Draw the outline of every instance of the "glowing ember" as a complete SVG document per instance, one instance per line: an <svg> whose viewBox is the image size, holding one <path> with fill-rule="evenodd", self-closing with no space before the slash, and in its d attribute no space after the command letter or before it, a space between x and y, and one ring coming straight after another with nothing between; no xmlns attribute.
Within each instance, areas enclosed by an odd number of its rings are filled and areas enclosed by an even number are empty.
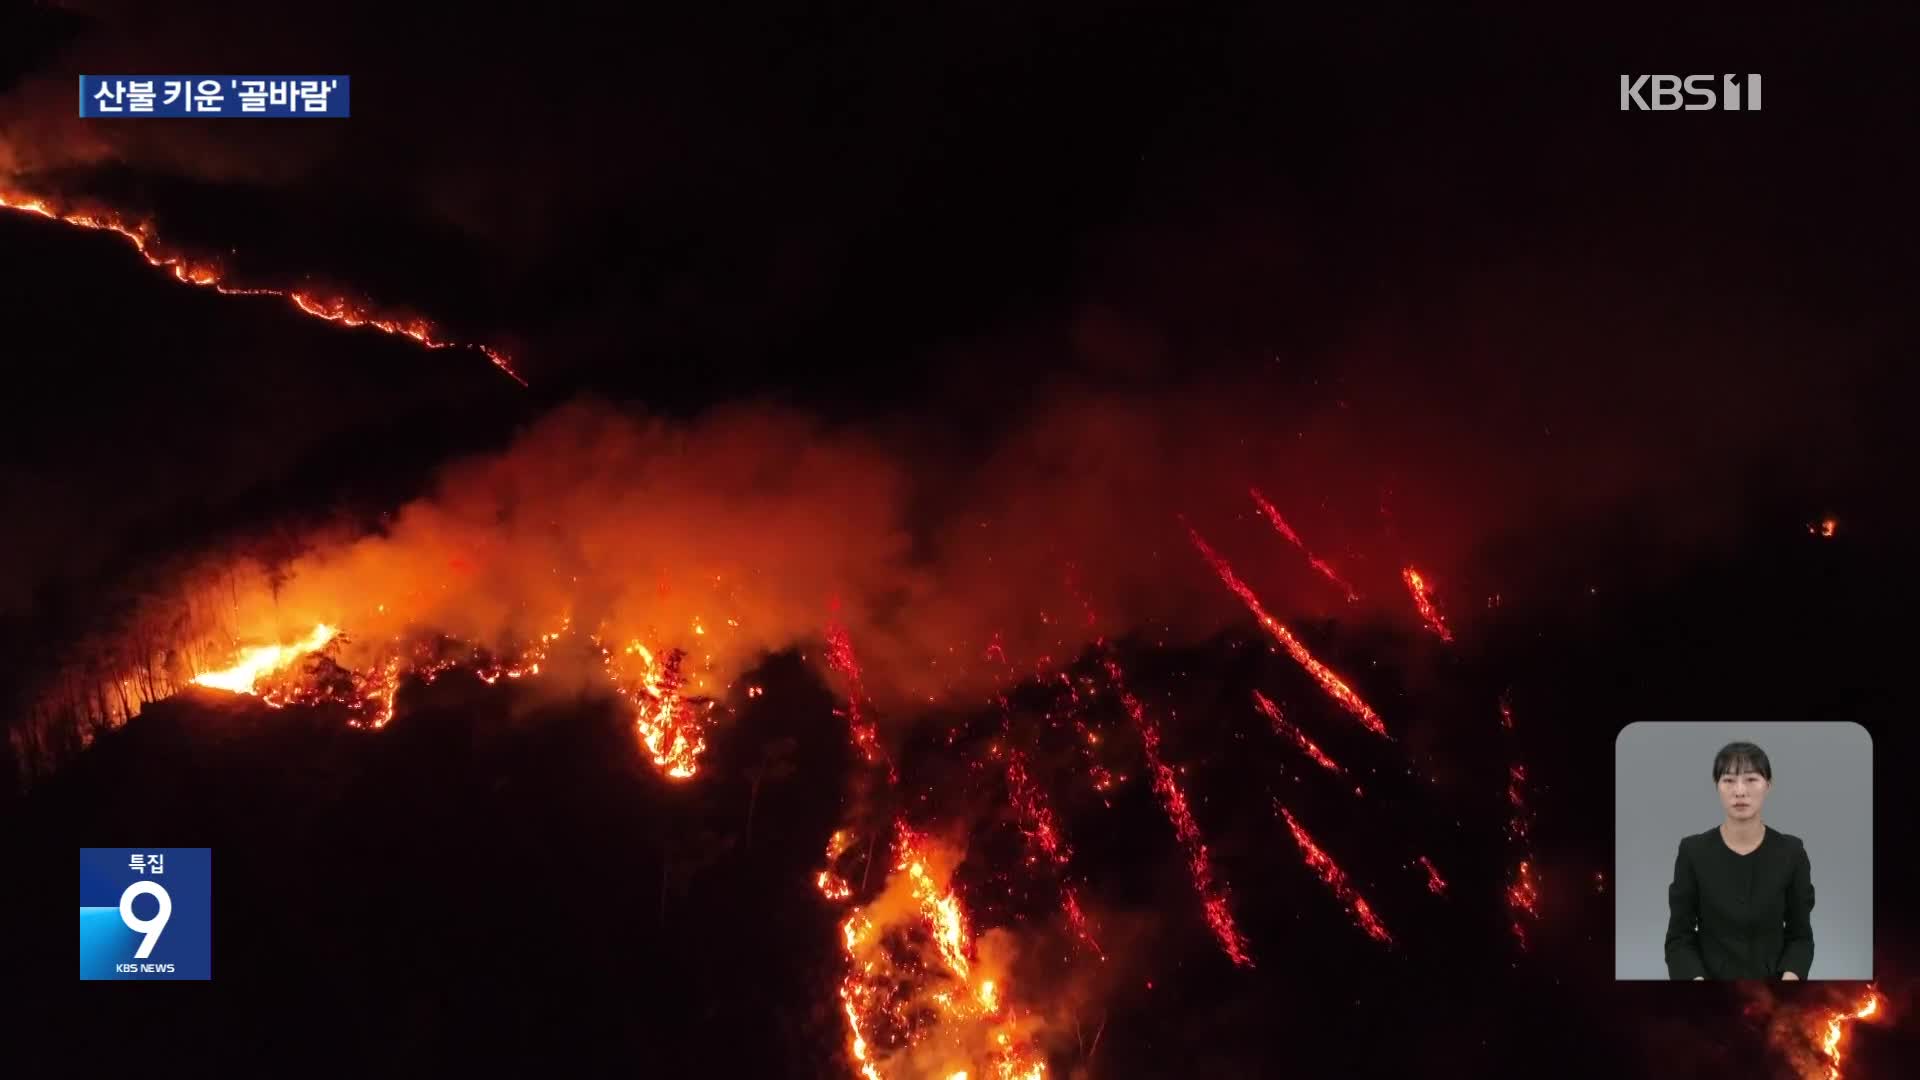
<svg viewBox="0 0 1920 1080"><path fill-rule="evenodd" d="M1538 919L1538 886L1534 878L1529 840L1531 812L1526 799L1527 772L1523 763L1516 761L1509 768L1506 798L1510 810L1506 830L1507 839L1519 852L1519 861L1506 891L1510 928L1520 948L1525 951L1528 947L1526 923ZM1503 694L1499 703L1503 727L1511 733L1514 719L1507 695Z"/></svg>
<svg viewBox="0 0 1920 1080"><path fill-rule="evenodd" d="M1508 830L1510 838L1523 845L1528 839L1530 814L1525 801L1526 770L1523 764L1515 763L1510 768L1507 795L1510 811Z"/></svg>
<svg viewBox="0 0 1920 1080"><path fill-rule="evenodd" d="M1275 799L1274 808L1285 820L1307 864L1314 869L1342 903L1350 909L1358 926L1376 941L1391 945L1392 939L1385 927L1376 918L1367 902L1349 883L1344 873L1337 865L1315 842L1287 809Z"/></svg>
<svg viewBox="0 0 1920 1080"><path fill-rule="evenodd" d="M1189 868L1196 893L1201 897L1206 918L1222 949L1235 965L1251 967L1253 963L1246 950L1247 944L1233 921L1224 889L1215 884L1211 860L1205 842L1174 772L1161 757L1159 728L1136 698L1126 689L1122 672L1117 663L1108 659L1105 667L1123 707L1140 735L1148 767L1153 776L1153 786L1178 837L1187 850Z"/></svg>
<svg viewBox="0 0 1920 1080"><path fill-rule="evenodd" d="M1072 854L1062 835L1044 790L1032 778L1028 770L1025 755L1015 748L1007 752L1006 776L1008 797L1019 817L1023 833L1031 846L1038 849L1058 869L1064 869ZM1101 952L1072 886L1062 882L1062 909L1075 935L1097 955Z"/></svg>
<svg viewBox="0 0 1920 1080"><path fill-rule="evenodd" d="M1277 531L1305 554L1311 566L1329 581L1342 590L1349 602L1356 602L1360 599L1356 591L1327 564L1308 550L1301 539L1282 517L1279 512L1262 494L1257 488L1250 488L1249 493L1258 507Z"/></svg>
<svg viewBox="0 0 1920 1080"><path fill-rule="evenodd" d="M1343 773L1343 769L1328 756L1299 729L1284 718L1278 706L1256 689L1253 693L1255 704L1269 720L1276 734L1291 739L1313 760L1323 768L1338 775Z"/></svg>
<svg viewBox="0 0 1920 1080"><path fill-rule="evenodd" d="M1518 864L1513 880L1507 888L1507 900L1512 913L1511 928L1523 950L1528 944L1522 919L1537 920L1539 916L1538 906L1539 890L1530 861L1524 859Z"/></svg>
<svg viewBox="0 0 1920 1080"><path fill-rule="evenodd" d="M1447 884L1428 857L1420 856L1417 861L1425 870L1428 876L1427 888L1435 895L1445 895Z"/></svg>
<svg viewBox="0 0 1920 1080"><path fill-rule="evenodd" d="M850 685L849 703L845 713L855 746L869 764L878 763L886 757L879 743L877 728L871 716L862 711L862 701L864 694L860 667L845 627L835 622L828 627L828 665L847 679ZM891 776L893 770L890 760L887 765Z"/></svg>
<svg viewBox="0 0 1920 1080"><path fill-rule="evenodd" d="M1431 598L1428 586L1423 577L1412 567L1405 567L1402 575L1414 601L1417 610L1426 626L1445 642L1452 643L1453 636Z"/></svg>
<svg viewBox="0 0 1920 1080"><path fill-rule="evenodd" d="M1025 756L1015 748L1007 753L1006 775L1009 797L1022 821L1024 834L1057 865L1064 866L1070 856L1070 850L1062 838L1044 793L1032 780L1027 770Z"/></svg>
<svg viewBox="0 0 1920 1080"><path fill-rule="evenodd" d="M1314 677L1328 694L1375 734L1387 737L1383 721L1341 678L1316 659L1290 630L1267 613L1252 590L1235 575L1230 565L1216 553L1198 532L1189 525L1188 532L1194 545L1227 587L1241 598L1263 628L1275 637L1291 656Z"/></svg>
<svg viewBox="0 0 1920 1080"><path fill-rule="evenodd" d="M528 385L503 352L488 346L458 343L437 338L434 326L425 320L381 315L366 306L338 296L322 296L309 291L256 287L242 288L225 283L223 271L213 263L195 261L164 249L151 221L131 221L111 211L98 215L61 211L45 200L12 192L0 191L0 208L24 212L85 229L108 232L121 236L152 266L169 272L178 281L233 296L281 296L306 314L348 327L370 327L389 334L406 337L428 349L473 348L487 357L492 364L523 387Z"/></svg>
<svg viewBox="0 0 1920 1080"><path fill-rule="evenodd" d="M255 685L261 680L288 667L301 657L324 647L336 634L336 628L322 624L316 626L306 637L292 644L258 646L243 650L238 660L227 668L198 675L192 681L197 685L244 694L256 694Z"/></svg>

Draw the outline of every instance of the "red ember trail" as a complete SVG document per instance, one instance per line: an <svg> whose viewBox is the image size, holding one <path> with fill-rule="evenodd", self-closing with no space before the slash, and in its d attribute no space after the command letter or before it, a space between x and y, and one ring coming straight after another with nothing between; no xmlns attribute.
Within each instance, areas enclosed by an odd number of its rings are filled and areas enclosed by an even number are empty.
<svg viewBox="0 0 1920 1080"><path fill-rule="evenodd" d="M1453 637L1444 620L1431 598L1427 584L1417 570L1410 566L1403 569L1403 579L1407 585L1421 618L1431 630L1445 642L1452 643Z"/></svg>
<svg viewBox="0 0 1920 1080"><path fill-rule="evenodd" d="M1420 856L1417 861L1425 870L1428 876L1428 890L1436 895L1445 895L1447 884L1428 857Z"/></svg>
<svg viewBox="0 0 1920 1080"><path fill-rule="evenodd" d="M850 685L846 715L854 744L869 765L886 761L890 780L898 781L893 765L880 745L874 719L861 711L864 693L860 666L847 631L840 623L834 622L829 625L827 633L828 661L830 668L846 677Z"/></svg>
<svg viewBox="0 0 1920 1080"><path fill-rule="evenodd" d="M1277 531L1305 554L1311 566L1324 577L1342 590L1346 595L1347 602L1356 602L1360 599L1353 587L1341 578L1330 566L1307 549L1301 539L1282 517L1277 509L1262 494L1257 488L1250 488L1249 493L1256 504Z"/></svg>
<svg viewBox="0 0 1920 1080"><path fill-rule="evenodd" d="M1224 888L1216 884L1206 844L1173 771L1160 756L1160 730L1142 705L1125 687L1123 674L1117 663L1108 658L1104 666L1125 710L1140 734L1148 766L1153 775L1153 786L1178 837L1187 850L1189 866L1195 889L1202 899L1207 921L1227 956L1235 965L1250 967L1254 964L1246 951L1247 944L1233 920Z"/></svg>
<svg viewBox="0 0 1920 1080"><path fill-rule="evenodd" d="M1273 807L1285 820L1307 864L1316 871L1340 901L1350 908L1359 927L1377 941L1389 945L1393 943L1390 934L1374 915L1366 900L1350 885L1345 874L1337 865L1312 839L1288 810L1276 799Z"/></svg>
<svg viewBox="0 0 1920 1080"><path fill-rule="evenodd" d="M1031 846L1044 853L1058 871L1064 873L1072 852L1063 837L1044 790L1034 781L1028 771L1024 754L1009 745L1006 776L1009 799L1020 817L1022 831ZM1075 935L1097 955L1104 957L1071 884L1063 880L1060 885L1062 908Z"/></svg>
<svg viewBox="0 0 1920 1080"><path fill-rule="evenodd" d="M1539 918L1539 888L1533 870L1529 834L1532 813L1527 805L1525 789L1527 774L1523 763L1516 761L1510 766L1507 796L1510 812L1506 833L1509 840L1519 851L1520 858L1506 892L1511 930L1523 952L1528 948L1526 924ZM1503 727L1512 732L1513 716L1507 697L1503 695L1500 704Z"/></svg>
<svg viewBox="0 0 1920 1080"><path fill-rule="evenodd" d="M1252 590L1235 575L1230 566L1190 524L1187 530L1194 545L1230 590L1240 597L1262 626L1277 639L1290 655L1312 675L1333 698L1370 730L1384 737L1389 737L1381 719L1340 677L1315 658L1290 630L1267 613Z"/></svg>
<svg viewBox="0 0 1920 1080"><path fill-rule="evenodd" d="M151 221L131 221L112 211L97 215L56 209L45 199L0 189L0 208L29 213L76 227L114 233L126 239L149 265L168 271L176 280L232 296L281 296L308 315L350 327L369 327L410 339L428 349L471 348L483 353L496 367L523 387L528 385L505 354L485 344L455 342L437 338L435 327L425 319L384 316L367 306L338 295L325 296L309 291L228 285L223 271L216 263L195 260L165 250Z"/></svg>
<svg viewBox="0 0 1920 1080"><path fill-rule="evenodd" d="M1253 694L1256 705L1270 721L1277 735L1283 735L1291 739L1311 758L1322 767L1336 774L1343 774L1344 770L1327 755L1302 732L1283 717L1277 705L1256 689Z"/></svg>

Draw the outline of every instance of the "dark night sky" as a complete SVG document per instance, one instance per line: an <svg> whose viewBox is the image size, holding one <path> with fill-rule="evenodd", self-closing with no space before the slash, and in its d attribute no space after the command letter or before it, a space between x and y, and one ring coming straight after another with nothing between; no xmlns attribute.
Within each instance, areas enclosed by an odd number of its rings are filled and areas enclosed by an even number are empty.
<svg viewBox="0 0 1920 1080"><path fill-rule="evenodd" d="M1679 474L1758 454L1783 454L1818 487L1867 455L1874 410L1897 398L1911 271L1913 149L1899 137L1914 76L1884 55L1899 27L1871 22L1456 23L1402 15L1298 22L1262 11L1180 16L1145 4L1017 14L774 16L708 8L663 21L366 11L309 27L236 3L193 16L106 3L94 19L43 14L12 40L0 121L16 171L156 214L167 237L266 281L313 275L430 314L457 334L509 344L537 386L519 402L474 355L414 355L368 335L330 335L269 304L223 303L150 280L105 238L83 239L23 219L0 226L26 266L7 302L27 358L8 422L27 461L47 451L46 427L104 423L122 436L61 447L59 466L6 473L23 505L132 474L116 507L73 507L93 533L178 512L179 486L144 482L148 470L213 476L226 497L250 492L323 447L366 442L368 424L441 454L449 415L483 445L511 420L586 391L676 415L746 396L795 402L835 417L902 417L970 439L1024 422L1029 404L1060 387L1156 388L1254 373L1300 417L1339 411L1354 443L1437 439L1508 458L1542 454L1577 472L1648 448ZM318 67L353 71L358 115L347 124L86 122L70 116L71 72L141 64L197 69ZM1614 108L1617 71L1682 59L1702 69L1767 69L1765 114L1622 114ZM93 566L50 526L19 541L3 593L16 609L39 580ZM113 281L113 316L103 312L81 281Z"/></svg>
<svg viewBox="0 0 1920 1080"><path fill-rule="evenodd" d="M1612 745L1603 702L1628 706L1634 675L1696 639L1650 625L1670 575L1737 641L1705 662L1731 680L1757 652L1786 685L1741 687L1732 700L1868 721L1878 740L1882 792L1911 736L1888 710L1898 648L1874 628L1898 601L1871 588L1908 536L1920 177L1914 15L1630 16L1622 11L1461 21L1413 11L1299 19L1279 5L864 5L774 13L737 4L511 8L340 3L301 17L267 4L102 2L0 8L0 182L150 213L174 244L227 257L246 281L328 281L431 316L453 336L504 344L533 385L523 392L470 350L435 351L306 319L283 304L186 289L140 264L119 240L0 213L0 314L9 387L0 398L0 639L14 645L85 622L100 583L213 535L335 505L395 506L452 456L500 447L547 410L584 396L679 419L737 400L770 400L881 434L929 477L959 472L1083 391L1222 402L1222 427L1263 420L1300 431L1300 453L1274 471L1311 489L1326 520L1366 521L1342 542L1362 546L1387 512L1442 568L1556 605L1554 588L1593 574L1614 586L1651 569L1643 591L1570 630L1541 644L1508 627L1500 646L1568 700L1577 647L1620 676L1583 713L1592 734L1538 749L1564 790ZM350 121L81 121L72 116L75 73L341 71L355 79ZM1822 601L1810 576L1781 586L1827 671L1791 668L1799 653L1760 632L1771 613L1714 568L1806 565L1780 553L1805 519L1838 515L1861 560ZM1763 113L1620 113L1616 78L1627 71L1764 73ZM1622 1039L1635 1003L1592 1005L1612 984L1583 997L1600 1037ZM1604 821L1567 804L1580 845L1605 847ZM1646 677L1691 706L1715 700L1701 685ZM1876 910L1893 920L1901 881L1889 873Z"/></svg>

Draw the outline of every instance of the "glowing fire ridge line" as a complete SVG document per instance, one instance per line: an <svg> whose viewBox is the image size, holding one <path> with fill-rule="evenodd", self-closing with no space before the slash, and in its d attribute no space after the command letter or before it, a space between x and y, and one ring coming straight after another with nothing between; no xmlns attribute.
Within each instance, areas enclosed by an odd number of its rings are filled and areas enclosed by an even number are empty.
<svg viewBox="0 0 1920 1080"><path fill-rule="evenodd" d="M1359 927L1378 942L1388 945L1394 944L1392 937L1375 916L1369 904L1351 885L1346 876L1329 855L1322 850L1287 809L1275 798L1274 810L1284 818L1306 862L1317 873L1338 899L1350 909Z"/></svg>
<svg viewBox="0 0 1920 1080"><path fill-rule="evenodd" d="M1307 737L1301 730L1286 720L1276 704L1258 690L1253 690L1253 696L1256 706L1269 720L1276 734L1290 738L1313 760L1322 767L1337 775L1344 775L1344 770Z"/></svg>
<svg viewBox="0 0 1920 1080"><path fill-rule="evenodd" d="M1306 557L1313 568L1344 592L1349 603L1358 602L1358 593L1326 563L1311 552L1293 529L1287 523L1273 504L1267 500L1257 488L1248 488L1253 500L1275 529L1279 533L1297 547Z"/></svg>
<svg viewBox="0 0 1920 1080"><path fill-rule="evenodd" d="M1125 686L1123 674L1117 663L1108 658L1104 665L1121 704L1140 735L1148 766L1153 775L1153 786L1180 841L1187 850L1189 869L1196 892L1202 900L1206 918L1224 953L1236 966L1253 967L1253 962L1246 950L1248 944L1232 918L1225 889L1216 883L1207 846L1174 773L1160 755L1160 730L1138 700Z"/></svg>
<svg viewBox="0 0 1920 1080"><path fill-rule="evenodd" d="M633 709L636 731L653 765L673 781L686 780L698 771L699 758L707 748L705 724L680 692L686 680L679 668L684 654L675 648L662 659L636 639L617 655L596 635L589 635L615 693ZM286 671L302 658L319 652L339 635L339 629L322 623L300 641L286 645L255 646L240 650L238 661L225 668L195 676L193 684L258 697L271 708L342 700L327 692L311 693L312 687L276 685L262 694L262 683ZM405 664L399 652L390 653L365 675L350 671L355 693L345 701L355 716L348 725L379 730L393 719L400 680L410 675L429 684L460 661L424 657L416 646L413 664ZM468 668L479 681L492 686L503 676L513 680L539 675L549 647L570 629L571 617L562 617L557 631L541 634L537 642L521 649L519 660L504 666L496 659L490 664ZM639 658L639 674L630 673L629 657ZM370 722L362 722L368 707L375 709Z"/></svg>
<svg viewBox="0 0 1920 1080"><path fill-rule="evenodd" d="M1294 660L1306 669L1334 699L1371 731L1383 737L1390 738L1381 719L1346 682L1314 657L1289 629L1267 613L1252 590L1239 579L1230 566L1191 525L1186 525L1191 541L1227 587L1241 598L1263 628L1276 638Z"/></svg>
<svg viewBox="0 0 1920 1080"><path fill-rule="evenodd" d="M183 256L157 253L159 238L150 222L128 223L116 213L103 216L57 211L44 199L0 191L0 208L27 213L76 227L116 234L126 239L149 265L169 272L177 281L231 296L280 296L307 315L352 328L371 327L392 335L405 337L428 349L471 348L483 353L493 365L524 388L529 385L500 350L484 344L455 342L436 338L434 324L424 319L399 320L381 317L341 297L325 298L300 290L226 285L220 270L210 263L196 263Z"/></svg>
<svg viewBox="0 0 1920 1080"><path fill-rule="evenodd" d="M1410 566L1403 569L1402 576L1411 594L1417 610L1424 623L1444 642L1453 643L1453 636L1437 607L1432 600L1426 582L1416 569Z"/></svg>

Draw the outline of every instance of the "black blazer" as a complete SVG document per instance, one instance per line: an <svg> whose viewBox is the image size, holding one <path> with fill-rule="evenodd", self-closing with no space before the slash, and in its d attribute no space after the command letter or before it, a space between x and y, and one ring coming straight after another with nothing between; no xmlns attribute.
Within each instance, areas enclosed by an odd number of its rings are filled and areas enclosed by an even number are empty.
<svg viewBox="0 0 1920 1080"><path fill-rule="evenodd" d="M1717 827L1681 840L1669 893L1670 918L1664 946L1671 979L1777 979L1787 971L1807 979L1814 949L1810 918L1814 898L1809 859L1801 839L1766 827L1761 845L1743 857L1727 847Z"/></svg>

